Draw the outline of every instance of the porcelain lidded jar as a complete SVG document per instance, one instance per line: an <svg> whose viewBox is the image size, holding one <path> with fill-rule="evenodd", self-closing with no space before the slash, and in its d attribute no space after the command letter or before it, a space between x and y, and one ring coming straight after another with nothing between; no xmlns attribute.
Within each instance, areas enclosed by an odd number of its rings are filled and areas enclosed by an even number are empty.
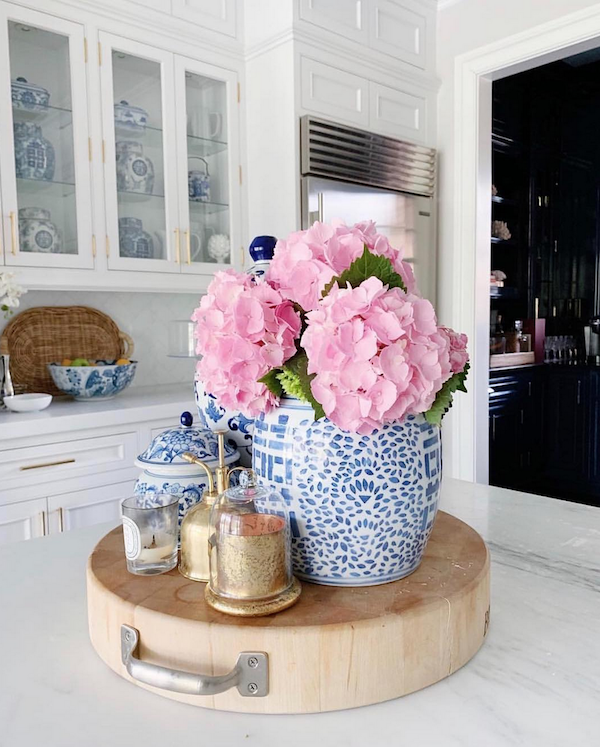
<svg viewBox="0 0 600 747"><path fill-rule="evenodd" d="M150 259L154 257L154 245L152 236L144 230L142 220L130 217L119 218L119 246L120 256L139 259Z"/></svg>
<svg viewBox="0 0 600 747"><path fill-rule="evenodd" d="M214 395L207 393L201 381L195 380L195 397L199 419L203 427L207 428L213 431L222 430L227 430L227 442L239 451L240 464L245 467L252 467L252 437L254 426L254 419L248 418L238 411L228 410L220 405Z"/></svg>
<svg viewBox="0 0 600 747"><path fill-rule="evenodd" d="M34 123L22 122L14 122L14 131L15 165L17 178L52 181L54 176L55 166L55 152L52 143L44 137L40 126Z"/></svg>
<svg viewBox="0 0 600 747"><path fill-rule="evenodd" d="M31 111L43 111L48 108L50 97L49 91L41 86L29 82L23 77L19 77L11 81L11 96L13 108Z"/></svg>
<svg viewBox="0 0 600 747"><path fill-rule="evenodd" d="M114 114L115 124L119 127L128 130L141 132L145 131L148 119L148 113L142 108L137 106L131 105L125 100L122 100L114 105Z"/></svg>
<svg viewBox="0 0 600 747"><path fill-rule="evenodd" d="M19 208L19 226L20 250L24 252L53 253L51 254L62 253L62 242L59 230L51 220L50 210L34 207Z"/></svg>
<svg viewBox="0 0 600 747"><path fill-rule="evenodd" d="M143 147L140 143L132 141L118 141L116 145L116 159L117 189L121 191L134 192L144 194L152 194L154 183L154 166L150 158L144 155Z"/></svg>
<svg viewBox="0 0 600 747"><path fill-rule="evenodd" d="M201 466L189 463L183 459L182 453L189 452L202 461L214 472L219 463L217 436L211 430L200 427L194 427L192 413L184 412L181 416L181 425L164 431L154 438L150 445L136 460L135 465L142 470L135 487L135 493L140 494L148 492L177 494L180 498L179 505L179 525L189 509L201 500L203 492L208 488L208 479L205 471ZM239 459L239 451L229 443L225 443L225 463L227 467L234 467Z"/></svg>
<svg viewBox="0 0 600 747"><path fill-rule="evenodd" d="M202 169L193 169L188 171L188 189L190 201L205 202L209 202L211 198L210 181L210 177L208 163L203 157L193 156L190 160L200 161L204 164Z"/></svg>

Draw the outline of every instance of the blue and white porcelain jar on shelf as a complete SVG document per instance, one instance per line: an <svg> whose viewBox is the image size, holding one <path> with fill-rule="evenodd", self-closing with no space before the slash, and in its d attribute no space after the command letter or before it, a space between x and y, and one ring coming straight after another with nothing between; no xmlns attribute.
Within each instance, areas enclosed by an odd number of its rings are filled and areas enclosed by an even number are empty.
<svg viewBox="0 0 600 747"><path fill-rule="evenodd" d="M14 122L14 141L16 177L26 179L52 181L54 177L55 167L55 151L52 143L43 136L41 126L30 122Z"/></svg>
<svg viewBox="0 0 600 747"><path fill-rule="evenodd" d="M210 177L208 163L205 159L199 156L192 156L187 159L193 161L200 161L203 165L202 169L192 169L188 171L188 184L189 200L193 202L209 202L211 198Z"/></svg>
<svg viewBox="0 0 600 747"><path fill-rule="evenodd" d="M59 230L51 220L51 214L49 210L36 207L25 207L18 210L20 248L21 252L32 252L57 254L62 252L62 240Z"/></svg>
<svg viewBox="0 0 600 747"><path fill-rule="evenodd" d="M119 248L120 256L139 259L150 259L154 257L154 244L152 236L144 230L142 220L131 217L123 217L118 220L119 228Z"/></svg>
<svg viewBox="0 0 600 747"><path fill-rule="evenodd" d="M144 155L143 147L140 143L132 141L118 141L116 145L116 157L117 191L143 194L152 194L154 185L154 166L150 158Z"/></svg>
<svg viewBox="0 0 600 747"><path fill-rule="evenodd" d="M41 86L29 82L23 77L20 76L11 81L11 96L13 108L33 112L46 111L49 105L50 95L49 91Z"/></svg>
<svg viewBox="0 0 600 747"><path fill-rule="evenodd" d="M291 518L294 573L300 578L314 583L337 586L371 586L397 580L410 574L419 566L437 513L441 476L441 431L439 426L428 423L423 415L410 415L399 421L384 425L368 436L343 431L326 418L315 421L312 406L285 396L276 410L255 419L253 443L253 468L263 484L282 492Z"/></svg>
<svg viewBox="0 0 600 747"><path fill-rule="evenodd" d="M146 127L148 120L148 115L147 111L140 107L129 104L126 100L122 100L114 105L114 118L116 127L125 130L137 132L145 132Z"/></svg>
<svg viewBox="0 0 600 747"><path fill-rule="evenodd" d="M194 427L192 413L184 412L181 416L181 425L164 431L154 438L150 445L135 461L135 466L142 470L136 484L134 492L138 494L150 492L176 494L180 496L179 515L179 524L190 508L201 500L203 492L208 488L208 479L204 469L183 459L182 453L189 452L202 461L214 472L219 464L218 438L211 430L201 427ZM239 453L232 444L225 443L224 461L227 467L236 466L239 460Z"/></svg>

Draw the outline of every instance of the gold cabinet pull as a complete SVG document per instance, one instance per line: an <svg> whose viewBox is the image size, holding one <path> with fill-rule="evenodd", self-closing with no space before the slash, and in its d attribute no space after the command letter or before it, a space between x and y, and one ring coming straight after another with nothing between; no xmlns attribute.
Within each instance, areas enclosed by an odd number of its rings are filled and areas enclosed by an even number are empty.
<svg viewBox="0 0 600 747"><path fill-rule="evenodd" d="M105 238L105 247L106 257L108 258L110 255L110 240L108 235L106 235Z"/></svg>
<svg viewBox="0 0 600 747"><path fill-rule="evenodd" d="M64 532L64 512L62 507L58 507L58 513L59 531L60 533Z"/></svg>
<svg viewBox="0 0 600 747"><path fill-rule="evenodd" d="M15 212L11 211L9 215L11 228L11 253L16 256L17 250L17 242L16 223L16 219Z"/></svg>
<svg viewBox="0 0 600 747"><path fill-rule="evenodd" d="M191 231L189 230L184 231L186 246L187 264L191 266Z"/></svg>
<svg viewBox="0 0 600 747"><path fill-rule="evenodd" d="M47 534L47 530L46 513L45 511L41 511L40 514L42 532L42 536L46 536Z"/></svg>
<svg viewBox="0 0 600 747"><path fill-rule="evenodd" d="M180 265L180 228L174 229L175 237L175 262Z"/></svg>
<svg viewBox="0 0 600 747"><path fill-rule="evenodd" d="M75 458L70 458L66 459L52 462L38 464L19 467L20 471L25 471L43 468L48 467L61 465L75 463Z"/></svg>
<svg viewBox="0 0 600 747"><path fill-rule="evenodd" d="M92 257L95 258L96 258L97 251L96 248L96 238L94 233L92 236L92 242L91 246L92 250Z"/></svg>

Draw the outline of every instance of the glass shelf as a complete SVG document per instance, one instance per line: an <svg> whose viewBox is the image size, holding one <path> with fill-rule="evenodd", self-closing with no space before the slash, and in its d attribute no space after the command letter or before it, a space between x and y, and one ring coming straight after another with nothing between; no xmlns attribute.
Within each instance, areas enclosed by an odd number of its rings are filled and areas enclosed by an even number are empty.
<svg viewBox="0 0 600 747"><path fill-rule="evenodd" d="M75 183L56 180L51 181L28 178L17 178L17 189L20 194L27 194L31 195L42 194L59 197L63 197L71 195L75 193Z"/></svg>
<svg viewBox="0 0 600 747"><path fill-rule="evenodd" d="M510 246L516 246L517 242L513 239L503 239L496 237L491 237L491 243L496 244L498 244Z"/></svg>
<svg viewBox="0 0 600 747"><path fill-rule="evenodd" d="M146 202L152 200L157 200L164 201L166 195L158 193L144 193L125 190L117 190L119 202L126 203L133 203Z"/></svg>
<svg viewBox="0 0 600 747"><path fill-rule="evenodd" d="M206 215L225 211L229 209L229 205L227 203L191 201L189 201L190 214L197 213Z"/></svg>
<svg viewBox="0 0 600 747"><path fill-rule="evenodd" d="M502 197L497 195L492 195L491 199L493 203L509 205L514 206L518 205L518 201L515 199Z"/></svg>
<svg viewBox="0 0 600 747"><path fill-rule="evenodd" d="M155 148L162 148L163 130L155 126L147 125L144 130L136 130L116 125L115 132L117 141L131 141L140 143L142 147ZM197 156L204 157L214 155L220 153L228 148L228 142L221 140L201 137L187 133L188 151L189 156Z"/></svg>

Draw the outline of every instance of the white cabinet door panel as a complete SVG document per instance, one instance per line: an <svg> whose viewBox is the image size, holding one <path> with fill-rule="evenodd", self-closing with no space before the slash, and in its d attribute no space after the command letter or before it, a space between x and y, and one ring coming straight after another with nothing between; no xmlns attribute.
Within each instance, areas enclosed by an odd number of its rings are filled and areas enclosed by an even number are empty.
<svg viewBox="0 0 600 747"><path fill-rule="evenodd" d="M417 6L394 2L390 0L375 0L372 6L372 13L370 26L371 46L374 50L388 54L410 64L422 69L427 67L426 33L427 29L427 19L426 15L417 11Z"/></svg>
<svg viewBox="0 0 600 747"><path fill-rule="evenodd" d="M174 16L182 18L200 26L234 37L236 36L236 5L235 0L172 0L172 12Z"/></svg>
<svg viewBox="0 0 600 747"><path fill-rule="evenodd" d="M316 0L300 0L300 18L322 28L339 34L347 38L368 43L368 31L366 27L366 10L364 0Z"/></svg>
<svg viewBox="0 0 600 747"><path fill-rule="evenodd" d="M341 120L363 126L368 125L368 110L367 106L368 80L303 56L301 63L302 97L302 108L308 111L324 114L334 119Z"/></svg>
<svg viewBox="0 0 600 747"><path fill-rule="evenodd" d="M48 498L49 532L54 533L87 527L100 523L113 522L116 527L121 521L121 511L120 507L122 500L133 494L135 480L126 482L52 496Z"/></svg>
<svg viewBox="0 0 600 747"><path fill-rule="evenodd" d="M46 510L47 506L46 499L37 499L14 504L0 506L0 545L22 540L43 536L46 525Z"/></svg>
<svg viewBox="0 0 600 747"><path fill-rule="evenodd" d="M370 83L370 126L375 130L394 137L419 142L425 142L427 135L427 99L407 92L374 83Z"/></svg>

